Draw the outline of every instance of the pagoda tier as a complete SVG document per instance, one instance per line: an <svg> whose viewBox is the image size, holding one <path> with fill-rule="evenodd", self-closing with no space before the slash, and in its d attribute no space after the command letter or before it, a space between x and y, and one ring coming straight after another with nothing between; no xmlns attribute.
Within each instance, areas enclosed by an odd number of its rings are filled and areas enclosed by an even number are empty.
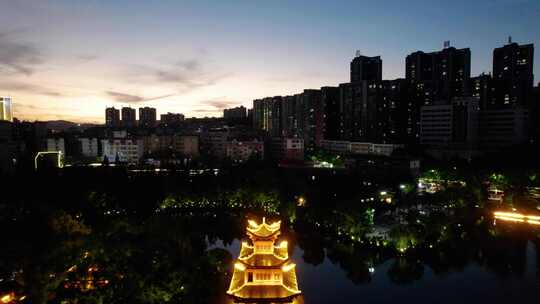
<svg viewBox="0 0 540 304"><path fill-rule="evenodd" d="M294 298L300 294L296 278L295 265L289 261L288 252L288 245L286 241L282 241L279 245L275 245L275 242L280 233L280 221L268 225L263 217L263 221L260 225L253 221L249 221L249 225L247 229L247 234L252 243L251 245L246 242L242 242L240 254L235 264L234 270L229 289L227 293L233 298L235 302L243 303L266 302L292 302Z"/></svg>
<svg viewBox="0 0 540 304"><path fill-rule="evenodd" d="M251 220L248 221L247 233L249 238L253 241L254 240L264 240L262 239L275 240L279 236L280 232L280 227L281 221L278 221L271 224L266 223L266 220L263 216L263 220L261 224L257 224L255 221Z"/></svg>

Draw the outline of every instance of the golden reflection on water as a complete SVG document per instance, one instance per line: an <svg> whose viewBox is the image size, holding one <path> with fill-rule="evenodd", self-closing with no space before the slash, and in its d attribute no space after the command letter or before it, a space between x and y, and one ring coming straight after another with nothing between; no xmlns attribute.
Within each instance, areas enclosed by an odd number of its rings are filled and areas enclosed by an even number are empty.
<svg viewBox="0 0 540 304"><path fill-rule="evenodd" d="M264 302L264 304L281 304L285 303L294 304L304 304L304 300L303 295L298 295L300 296L296 296L292 301L293 302L278 302L274 303L270 302ZM219 303L226 304L238 304L243 302L236 302L229 297L225 296L223 300L225 301ZM249 303L252 304L258 304L256 303Z"/></svg>

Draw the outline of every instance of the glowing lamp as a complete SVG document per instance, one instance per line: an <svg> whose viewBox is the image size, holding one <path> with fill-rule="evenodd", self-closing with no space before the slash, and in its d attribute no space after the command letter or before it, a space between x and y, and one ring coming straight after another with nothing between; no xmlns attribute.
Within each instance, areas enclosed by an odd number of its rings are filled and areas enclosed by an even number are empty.
<svg viewBox="0 0 540 304"><path fill-rule="evenodd" d="M14 296L13 298L12 294L9 294L5 295L0 298L0 302L4 303L8 303L14 300Z"/></svg>

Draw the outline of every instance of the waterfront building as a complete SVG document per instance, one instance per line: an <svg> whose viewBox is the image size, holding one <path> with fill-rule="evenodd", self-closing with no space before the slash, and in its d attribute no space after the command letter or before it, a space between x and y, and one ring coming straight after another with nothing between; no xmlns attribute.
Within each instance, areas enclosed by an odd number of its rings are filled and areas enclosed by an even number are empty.
<svg viewBox="0 0 540 304"><path fill-rule="evenodd" d="M269 225L263 217L263 223L259 224L252 220L248 220L247 234L250 243L246 242L242 242L239 256L234 265L234 270L227 294L237 303L291 303L302 293L298 288L295 268L295 264L290 262L288 254L288 245L287 241L282 241L276 246L276 242L280 234L280 220Z"/></svg>

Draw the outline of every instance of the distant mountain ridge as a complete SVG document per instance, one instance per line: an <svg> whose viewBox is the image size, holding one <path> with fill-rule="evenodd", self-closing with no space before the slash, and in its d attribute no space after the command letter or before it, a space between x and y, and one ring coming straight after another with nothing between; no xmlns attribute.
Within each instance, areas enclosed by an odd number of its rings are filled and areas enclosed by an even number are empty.
<svg viewBox="0 0 540 304"><path fill-rule="evenodd" d="M92 127L100 126L100 124L88 123L77 123L64 120L55 120L51 121L44 121L46 124L48 129L52 129L62 131L67 130L73 128L80 128L84 129Z"/></svg>

